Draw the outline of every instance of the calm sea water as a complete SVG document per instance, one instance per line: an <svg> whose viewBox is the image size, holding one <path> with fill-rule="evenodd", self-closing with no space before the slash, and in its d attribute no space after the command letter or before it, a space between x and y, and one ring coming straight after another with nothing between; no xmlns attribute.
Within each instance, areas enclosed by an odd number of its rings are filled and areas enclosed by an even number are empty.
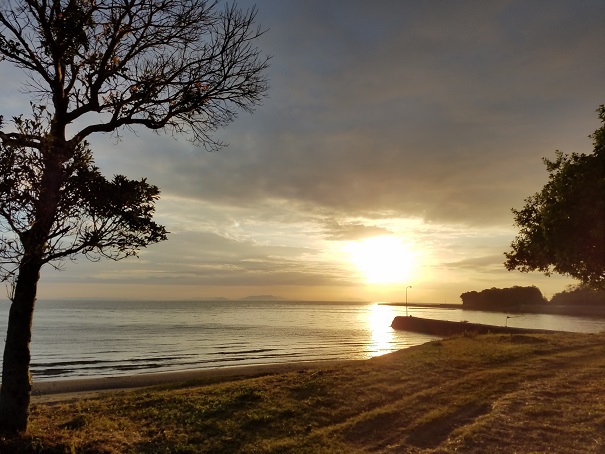
<svg viewBox="0 0 605 454"><path fill-rule="evenodd" d="M390 324L395 315L405 315L405 307L384 306L374 303L221 301L217 302L171 301L42 301L37 304L33 328L31 372L36 380L125 375L143 373L299 361L339 359L365 359L430 341L437 337L392 330ZM514 326L585 332L605 332L605 319L533 314L521 315L450 309L409 307L410 316ZM0 305L0 330L5 333L8 310L8 302Z"/></svg>

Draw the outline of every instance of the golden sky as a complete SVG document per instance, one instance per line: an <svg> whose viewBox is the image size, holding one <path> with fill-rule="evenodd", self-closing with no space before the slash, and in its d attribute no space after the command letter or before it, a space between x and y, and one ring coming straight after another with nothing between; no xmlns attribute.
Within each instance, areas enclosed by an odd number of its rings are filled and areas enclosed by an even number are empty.
<svg viewBox="0 0 605 454"><path fill-rule="evenodd" d="M567 153L592 151L589 135L599 126L595 109L604 102L605 60L601 57L605 38L605 4L602 0L464 1L333 1L259 0L257 22L268 31L257 44L271 57L269 96L253 115L243 113L216 136L230 145L214 154L194 147L187 141L143 131L125 132L121 142L110 136L95 136L91 141L96 162L107 175L121 173L133 178L145 177L163 190L156 217L171 233L167 242L147 248L138 257L120 262L66 263L62 272L45 267L38 297L177 299L274 295L290 299L404 301L407 286L410 302L459 302L460 292L516 285L537 285L548 296L564 289L571 279L505 271L503 255L515 235L511 207L520 208L525 198L540 190L547 178L541 157L553 157L556 149ZM0 65L0 105L6 118L29 110L29 97L19 92L22 75L5 63ZM244 8L253 2L238 2Z"/></svg>

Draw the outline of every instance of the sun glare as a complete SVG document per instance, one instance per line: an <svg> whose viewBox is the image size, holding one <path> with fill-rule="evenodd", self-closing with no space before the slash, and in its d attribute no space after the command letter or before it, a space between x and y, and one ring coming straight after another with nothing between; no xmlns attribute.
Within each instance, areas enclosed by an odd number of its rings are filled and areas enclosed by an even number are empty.
<svg viewBox="0 0 605 454"><path fill-rule="evenodd" d="M395 236L383 236L379 237L374 237L351 243L344 250L349 253L351 261L363 275L368 283L377 284L400 283L409 280L415 264L414 255L408 246Z"/></svg>
<svg viewBox="0 0 605 454"><path fill-rule="evenodd" d="M396 314L394 308L390 306L375 304L369 307L368 320L372 341L371 350L369 354L370 357L379 356L393 351L393 331L390 327L392 321Z"/></svg>

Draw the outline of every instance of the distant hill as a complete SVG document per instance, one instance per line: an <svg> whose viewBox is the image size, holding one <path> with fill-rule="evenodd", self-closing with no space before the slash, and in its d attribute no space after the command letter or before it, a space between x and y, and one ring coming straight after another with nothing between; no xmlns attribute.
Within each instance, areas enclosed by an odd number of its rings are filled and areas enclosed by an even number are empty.
<svg viewBox="0 0 605 454"><path fill-rule="evenodd" d="M271 295L253 295L245 297L239 299L241 300L246 301L282 301L287 300L287 298Z"/></svg>

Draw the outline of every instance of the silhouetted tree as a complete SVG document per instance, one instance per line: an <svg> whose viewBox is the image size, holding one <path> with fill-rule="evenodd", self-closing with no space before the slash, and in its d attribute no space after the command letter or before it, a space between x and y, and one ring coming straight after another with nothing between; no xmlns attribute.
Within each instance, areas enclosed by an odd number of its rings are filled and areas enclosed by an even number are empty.
<svg viewBox="0 0 605 454"><path fill-rule="evenodd" d="M554 305L572 305L580 306L584 305L589 306L596 306L598 305L605 306L605 290L597 290L581 285L575 287L571 287L561 292L554 294L550 301Z"/></svg>
<svg viewBox="0 0 605 454"><path fill-rule="evenodd" d="M9 130L0 122L1 157L0 212L3 235L0 245L3 278L14 280L4 358L0 396L0 428L5 432L23 431L27 426L31 387L29 371L31 328L40 270L44 264L60 264L60 260L82 254L94 259L108 257L116 260L136 253L139 248L166 238L166 231L151 220L159 190L143 181L131 181L120 175L109 181L95 167L85 139L95 132L112 132L118 139L122 131L140 126L186 136L193 142L213 150L222 145L211 138L211 133L234 119L239 108L249 112L262 98L268 87L264 74L268 62L254 45L262 31L254 26L256 10L242 11L235 6L221 7L217 1L195 0L4 0L0 6L0 58L25 71L29 81L25 87L34 99L32 118L15 117ZM67 125L76 132L68 138Z"/></svg>
<svg viewBox="0 0 605 454"><path fill-rule="evenodd" d="M518 286L514 286L510 288L496 288L486 289L479 292L475 291L465 292L460 295L464 308L469 308L487 310L517 310L520 305L533 305L546 303L546 299L538 288L534 286L524 287Z"/></svg>
<svg viewBox="0 0 605 454"><path fill-rule="evenodd" d="M580 280L583 284L596 289L605 289L605 105L601 105L597 111L603 125L590 136L593 140L594 150L591 154L575 154L567 155L557 152L556 160L552 161L544 159L549 175L549 180L542 190L526 200L526 205L520 210L513 210L515 217L515 224L520 230L512 245L512 252L505 253L506 259L505 265L508 270L516 269L525 272L537 270L549 275L553 272L571 276Z"/></svg>

